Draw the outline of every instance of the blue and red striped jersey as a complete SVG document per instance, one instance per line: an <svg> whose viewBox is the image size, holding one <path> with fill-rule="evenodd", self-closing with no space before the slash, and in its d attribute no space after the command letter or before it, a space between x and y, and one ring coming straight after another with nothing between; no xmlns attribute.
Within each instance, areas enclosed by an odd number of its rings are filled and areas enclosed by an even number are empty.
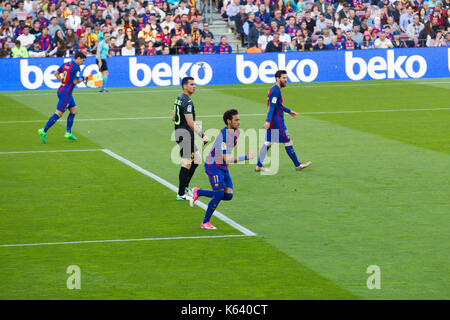
<svg viewBox="0 0 450 320"><path fill-rule="evenodd" d="M63 80L61 85L59 89L58 90L58 94L71 95L74 88L74 86L73 81L81 78L81 74L80 76L81 71L80 66L73 61L66 63L58 68L58 71L61 75L62 80Z"/></svg>
<svg viewBox="0 0 450 320"><path fill-rule="evenodd" d="M223 167L228 170L228 166L223 159L223 154L230 154L237 142L239 135L239 130L228 130L227 127L224 127L216 138L212 149L205 163L207 167L214 165L218 167Z"/></svg>

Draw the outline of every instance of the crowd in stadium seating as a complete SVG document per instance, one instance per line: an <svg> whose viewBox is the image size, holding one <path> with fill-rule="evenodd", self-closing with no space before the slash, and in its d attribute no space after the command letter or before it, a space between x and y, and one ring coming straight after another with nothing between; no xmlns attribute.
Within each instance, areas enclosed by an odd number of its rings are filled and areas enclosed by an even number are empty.
<svg viewBox="0 0 450 320"><path fill-rule="evenodd" d="M123 56L168 54L211 53L231 53L232 49L224 35L216 39L209 30L209 26L200 12L196 0L0 0L0 57L23 57L72 56L78 49L88 55L95 54L97 46L106 32L110 34L110 54ZM216 11L220 13L247 52L267 52L364 49L371 48L425 47L450 46L450 0L251 0L210 0Z"/></svg>

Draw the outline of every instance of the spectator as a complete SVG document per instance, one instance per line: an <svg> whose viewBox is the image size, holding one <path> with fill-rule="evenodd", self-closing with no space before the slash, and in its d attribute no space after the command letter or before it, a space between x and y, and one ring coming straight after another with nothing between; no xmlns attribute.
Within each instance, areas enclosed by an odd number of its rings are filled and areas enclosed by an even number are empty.
<svg viewBox="0 0 450 320"><path fill-rule="evenodd" d="M72 29L68 29L70 30L67 30L66 39L66 45L67 49L69 52L69 54L73 54L74 53L74 49L77 45L78 41L76 36L73 30Z"/></svg>
<svg viewBox="0 0 450 320"><path fill-rule="evenodd" d="M202 54L210 54L214 53L214 47L211 40L213 39L208 35L205 38L205 42L200 45L200 51L198 51Z"/></svg>
<svg viewBox="0 0 450 320"><path fill-rule="evenodd" d="M48 26L47 28L46 26L42 28L42 32L40 36L37 39L39 40L40 46L44 51L48 51L52 48L53 44L53 39L48 33Z"/></svg>
<svg viewBox="0 0 450 320"><path fill-rule="evenodd" d="M28 49L29 57L46 57L47 55L47 51L43 50L40 45L40 41L37 39L35 39L33 45Z"/></svg>
<svg viewBox="0 0 450 320"><path fill-rule="evenodd" d="M33 43L36 38L34 35L30 34L29 30L30 30L29 26L24 26L23 31L23 33L16 39L20 41L20 45L18 48L24 47L27 48L33 45ZM17 44L16 42L16 46L17 48Z"/></svg>
<svg viewBox="0 0 450 320"><path fill-rule="evenodd" d="M40 36L41 32L41 28L40 23L38 20L36 20L33 22L33 26L30 30L30 33L36 37Z"/></svg>
<svg viewBox="0 0 450 320"><path fill-rule="evenodd" d="M17 3L17 9L14 10L14 16L20 21L25 21L29 13L25 8L24 10L24 3L22 0Z"/></svg>
<svg viewBox="0 0 450 320"><path fill-rule="evenodd" d="M259 36L262 34L261 22L256 20L254 24L250 27L249 31L248 40L247 38L248 43L252 42L256 44L257 44Z"/></svg>
<svg viewBox="0 0 450 320"><path fill-rule="evenodd" d="M296 45L297 51L312 51L313 49L311 42L307 40L307 38L303 37L305 36L301 34L297 36L296 41Z"/></svg>
<svg viewBox="0 0 450 320"><path fill-rule="evenodd" d="M274 21L276 22L278 28L280 28L280 26L284 26L286 25L286 21L282 14L281 10L277 9L274 13L274 17L272 18L271 22Z"/></svg>
<svg viewBox="0 0 450 320"><path fill-rule="evenodd" d="M11 52L12 58L28 58L29 56L29 54L27 48L23 46L21 46L21 42L20 40L16 40L15 42L15 46L11 49Z"/></svg>
<svg viewBox="0 0 450 320"><path fill-rule="evenodd" d="M127 39L126 41L125 39L125 45L121 50L121 55L124 56L134 56L136 52L135 48L131 40Z"/></svg>
<svg viewBox="0 0 450 320"><path fill-rule="evenodd" d="M257 6L256 3L253 2L253 0L246 0L245 11L245 12L247 15L251 13L252 13L256 14L259 10L258 4Z"/></svg>
<svg viewBox="0 0 450 320"><path fill-rule="evenodd" d="M401 31L406 32L407 30L408 25L410 25L413 21L413 11L414 13L412 6L409 5L404 13L401 14L399 21L399 26L401 30Z"/></svg>
<svg viewBox="0 0 450 320"><path fill-rule="evenodd" d="M309 31L310 36L311 35L316 33L315 28L316 30L316 22L311 17L311 13L310 11L306 11L305 16L304 22L306 22L306 29L310 30Z"/></svg>
<svg viewBox="0 0 450 320"><path fill-rule="evenodd" d="M54 44L57 50L56 51L56 56L59 57L65 57L67 54L67 50L66 41L64 37L64 35L61 29L60 29L56 31L54 38Z"/></svg>
<svg viewBox="0 0 450 320"><path fill-rule="evenodd" d="M264 52L266 49L267 44L274 38L270 35L270 28L269 26L265 26L264 30L262 35L259 36L258 41L258 47Z"/></svg>
<svg viewBox="0 0 450 320"><path fill-rule="evenodd" d="M196 45L200 45L201 41L201 35L202 35L201 31L198 27L198 22L196 21L195 20L192 24L191 35L193 43L194 42L198 44Z"/></svg>
<svg viewBox="0 0 450 320"><path fill-rule="evenodd" d="M331 38L332 34L331 35L330 29L326 29L328 28L324 29L323 28L322 35L324 39L324 46L325 44L328 48L328 46L331 42Z"/></svg>
<svg viewBox="0 0 450 320"><path fill-rule="evenodd" d="M257 46L255 42L251 41L249 44L249 48L245 51L248 53L262 53L263 51L259 48Z"/></svg>
<svg viewBox="0 0 450 320"><path fill-rule="evenodd" d="M398 31L394 31L393 34L393 40L391 41L393 45L394 48L403 48L407 47L404 41L400 39L400 35Z"/></svg>
<svg viewBox="0 0 450 320"><path fill-rule="evenodd" d="M288 20L288 24L285 27L285 33L290 35L292 37L290 38L295 37L295 36L297 32L298 28L295 23L295 18L294 16L290 16Z"/></svg>
<svg viewBox="0 0 450 320"><path fill-rule="evenodd" d="M123 42L126 46L126 43L129 39L133 47L137 46L138 42L138 40L131 27L127 27L125 30L125 34Z"/></svg>
<svg viewBox="0 0 450 320"><path fill-rule="evenodd" d="M407 30L406 32L409 38L409 40L413 41L418 42L420 32L424 29L424 25L423 24L419 22L419 17L418 15L414 15L413 17L413 21L412 23L408 25Z"/></svg>
<svg viewBox="0 0 450 320"><path fill-rule="evenodd" d="M314 51L318 51L327 50L327 48L324 44L324 40L323 36L319 36L316 44L313 48Z"/></svg>
<svg viewBox="0 0 450 320"><path fill-rule="evenodd" d="M214 37L213 33L209 31L209 25L206 21L204 24L203 22L203 29L201 35L201 42L204 42L207 35L209 35L211 38L213 43L214 41Z"/></svg>
<svg viewBox="0 0 450 320"><path fill-rule="evenodd" d="M432 25L430 21L427 21L424 26L424 27L420 33L419 34L418 39L418 43L419 47L427 47L429 46L429 42L435 37L435 33L432 28Z"/></svg>
<svg viewBox="0 0 450 320"><path fill-rule="evenodd" d="M348 18L350 15L349 11L350 7L350 4L346 2L345 2L343 6L343 9L339 11L337 9L336 12L338 12L341 18Z"/></svg>
<svg viewBox="0 0 450 320"><path fill-rule="evenodd" d="M354 25L353 28L352 37L351 37L353 41L357 44L357 47L363 40L363 34L358 30L360 29L359 25Z"/></svg>
<svg viewBox="0 0 450 320"><path fill-rule="evenodd" d="M173 29L175 26L175 22L173 20L173 16L170 12L169 14L166 14L165 19L160 25L163 30L166 26L169 27L169 31Z"/></svg>
<svg viewBox="0 0 450 320"><path fill-rule="evenodd" d="M273 38L272 40L268 42L265 52L282 52L283 46L280 40L279 39L279 33L274 33Z"/></svg>
<svg viewBox="0 0 450 320"><path fill-rule="evenodd" d="M45 18L45 14L43 10L40 10L38 13L38 19L40 23L41 27L48 26L49 24L49 20Z"/></svg>
<svg viewBox="0 0 450 320"><path fill-rule="evenodd" d="M341 32L346 33L348 31L352 31L352 25L349 23L348 18L344 18L343 17L342 22L339 26L339 28L343 31Z"/></svg>
<svg viewBox="0 0 450 320"><path fill-rule="evenodd" d="M291 37L290 35L285 33L285 28L282 26L279 30L279 39L282 43L285 48L287 48L289 45L291 41Z"/></svg>
<svg viewBox="0 0 450 320"><path fill-rule="evenodd" d="M156 50L153 45L154 45L154 41L152 40L151 40L147 42L147 48L145 49L145 53L143 54L148 55L156 55Z"/></svg>
<svg viewBox="0 0 450 320"><path fill-rule="evenodd" d="M181 17L181 26L185 31L186 34L190 34L191 32L191 25L188 21L187 18L187 14L183 14Z"/></svg>
<svg viewBox="0 0 450 320"><path fill-rule="evenodd" d="M78 10L75 8L77 7L72 7L71 16L70 14L67 18L69 22L69 25L70 29L74 30L75 33L81 26L81 19L79 15L78 14Z"/></svg>
<svg viewBox="0 0 450 320"><path fill-rule="evenodd" d="M328 50L341 50L342 48L341 44L337 41L337 36L332 36L331 38L331 42L328 46Z"/></svg>
<svg viewBox="0 0 450 320"><path fill-rule="evenodd" d="M187 36L186 39L186 43L185 43L183 48L184 54L198 54L200 49L198 43L195 41L194 41L192 36Z"/></svg>
<svg viewBox="0 0 450 320"><path fill-rule="evenodd" d="M240 1L238 0L233 0L231 4L227 6L226 10L226 14L228 18L228 24L230 29L235 30L236 30L236 24L235 22L237 14L240 12ZM245 9L244 7L244 11L245 13Z"/></svg>
<svg viewBox="0 0 450 320"><path fill-rule="evenodd" d="M319 0L318 5L317 3L319 12L324 14L325 16L328 10L329 5L327 1L325 0Z"/></svg>
<svg viewBox="0 0 450 320"><path fill-rule="evenodd" d="M355 11L353 8L349 10L349 14L348 21L351 26L355 25L359 25L360 23L360 19L359 21L358 15L357 17Z"/></svg>
<svg viewBox="0 0 450 320"><path fill-rule="evenodd" d="M316 22L316 33L319 34L323 31L322 30L326 28L327 26L327 20L325 19L325 15L322 13L320 13L317 21Z"/></svg>
<svg viewBox="0 0 450 320"><path fill-rule="evenodd" d="M393 48L393 45L391 41L386 37L386 33L383 31L382 30L379 34L379 38L375 40L374 46L378 49L379 48Z"/></svg>
<svg viewBox="0 0 450 320"><path fill-rule="evenodd" d="M220 43L215 49L215 53L219 53L217 54L224 53L232 53L232 48L227 42L227 38L226 36L222 36L220 39Z"/></svg>
<svg viewBox="0 0 450 320"><path fill-rule="evenodd" d="M260 23L264 23L265 25L269 25L271 20L271 16L269 12L266 11L266 9L265 4L261 4L259 7L259 11L255 14L256 18L256 20L260 22Z"/></svg>
<svg viewBox="0 0 450 320"><path fill-rule="evenodd" d="M243 27L245 22L247 18L245 12L245 7L240 5L239 12L235 17L234 19L235 31L237 35L237 38L241 40L242 44L243 46L245 42L245 35Z"/></svg>
<svg viewBox="0 0 450 320"><path fill-rule="evenodd" d="M371 49L375 48L374 43L372 39L371 35L369 31L365 31L363 35L363 40L360 45L360 48L363 49Z"/></svg>
<svg viewBox="0 0 450 320"><path fill-rule="evenodd" d="M124 44L125 36L124 29L122 26L118 26L116 30L113 32L112 36L116 38L116 40L115 45L118 47L122 47Z"/></svg>
<svg viewBox="0 0 450 320"><path fill-rule="evenodd" d="M353 50L358 49L358 46L356 42L352 40L352 33L351 31L347 31L346 33L346 37L345 41L342 42L342 49L345 50Z"/></svg>
<svg viewBox="0 0 450 320"><path fill-rule="evenodd" d="M443 42L445 47L446 46L450 46L450 31L447 31L445 35L445 40Z"/></svg>
<svg viewBox="0 0 450 320"><path fill-rule="evenodd" d="M96 34L92 32L92 28L90 24L86 25L86 29L84 33L79 37L84 38L85 38L85 42L88 49L87 49L89 53L95 53L98 45L98 38Z"/></svg>
<svg viewBox="0 0 450 320"><path fill-rule="evenodd" d="M401 30L399 26L395 21L393 17L388 17L387 19L387 23L384 27L385 29L388 25L389 26L392 33L395 31L399 32L400 34Z"/></svg>
<svg viewBox="0 0 450 320"><path fill-rule="evenodd" d="M51 37L55 37L56 31L60 30L61 31L62 31L62 27L57 24L57 19L56 17L52 17L50 20L50 24L48 28L48 32Z"/></svg>

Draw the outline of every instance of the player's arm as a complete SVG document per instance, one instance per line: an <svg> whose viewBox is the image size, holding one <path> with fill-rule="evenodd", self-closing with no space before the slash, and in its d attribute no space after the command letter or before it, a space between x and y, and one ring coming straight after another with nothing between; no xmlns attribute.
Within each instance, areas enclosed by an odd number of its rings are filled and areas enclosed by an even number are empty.
<svg viewBox="0 0 450 320"><path fill-rule="evenodd" d="M205 143L208 142L208 139L206 135L204 134L202 130L198 124L194 122L192 114L185 114L185 118L188 125L195 133L201 137L203 142Z"/></svg>
<svg viewBox="0 0 450 320"><path fill-rule="evenodd" d="M283 111L289 114L294 118L298 118L298 113L290 109L283 105Z"/></svg>
<svg viewBox="0 0 450 320"><path fill-rule="evenodd" d="M57 69L54 74L58 81L62 83L63 81L62 77L61 79L61 74Z"/></svg>
<svg viewBox="0 0 450 320"><path fill-rule="evenodd" d="M252 159L256 157L256 153L252 152L250 152L243 156L235 157L229 154L223 154L223 161L228 164L229 163L235 163L244 161Z"/></svg>

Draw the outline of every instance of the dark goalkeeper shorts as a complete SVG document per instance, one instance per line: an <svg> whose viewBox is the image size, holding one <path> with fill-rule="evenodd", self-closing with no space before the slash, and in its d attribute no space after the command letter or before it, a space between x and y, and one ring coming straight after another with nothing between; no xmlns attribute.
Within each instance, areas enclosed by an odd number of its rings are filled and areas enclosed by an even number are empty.
<svg viewBox="0 0 450 320"><path fill-rule="evenodd" d="M175 137L176 141L180 148L180 154L181 158L193 160L194 158L194 153L198 151L197 147L195 146L194 139L194 133L185 129L180 128L175 130Z"/></svg>
<svg viewBox="0 0 450 320"><path fill-rule="evenodd" d="M101 59L102 65L100 69L98 70L101 72L106 71L108 70L106 61L105 59ZM96 62L98 66L98 59L96 59Z"/></svg>

